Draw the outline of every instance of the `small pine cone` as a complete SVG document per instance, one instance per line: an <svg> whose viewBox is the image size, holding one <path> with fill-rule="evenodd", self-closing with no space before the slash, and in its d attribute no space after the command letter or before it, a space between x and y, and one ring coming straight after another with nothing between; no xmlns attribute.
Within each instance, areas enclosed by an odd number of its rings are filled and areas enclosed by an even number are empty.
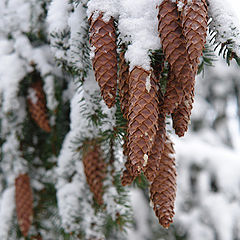
<svg viewBox="0 0 240 240"><path fill-rule="evenodd" d="M26 174L20 174L15 180L15 193L16 209L18 222L22 235L26 237L28 234L30 227L32 223L33 213L33 200L32 189L31 189L29 176Z"/></svg>
<svg viewBox="0 0 240 240"><path fill-rule="evenodd" d="M183 29L183 35L185 36L187 44L187 49L189 56L190 61L193 67L195 74L196 74L198 67L199 62L199 58L202 54L203 49L206 42L207 30L208 13L206 1L204 0L195 0L189 1L185 0L183 8L181 13L181 17Z"/></svg>
<svg viewBox="0 0 240 240"><path fill-rule="evenodd" d="M135 178L136 177L131 174L132 173L131 166L129 159L129 155L128 140L128 133L127 135L123 145L123 151L124 157L125 155L127 159L125 165L125 171L124 169L123 174L121 180L122 186L130 185L134 180Z"/></svg>
<svg viewBox="0 0 240 240"><path fill-rule="evenodd" d="M86 144L87 148L85 152L84 150L83 157L84 170L86 177L86 179L92 193L93 193L95 201L100 205L104 204L103 203L103 197L102 199L103 193L103 182L105 177L106 171L106 165L101 155L101 151L98 145L94 142L87 142Z"/></svg>
<svg viewBox="0 0 240 240"><path fill-rule="evenodd" d="M125 60L124 56L125 54L125 50L124 52L125 46L126 45L122 45L122 50L119 57L120 58L119 69L119 86L118 84L119 89L119 93L121 108L124 118L127 119L128 110L129 100L129 84L128 80L129 72L129 66Z"/></svg>
<svg viewBox="0 0 240 240"><path fill-rule="evenodd" d="M40 79L32 83L29 89L29 91L27 99L28 107L30 114L32 118L40 128L47 132L50 132L51 130L48 119L47 112L45 96L42 85L42 81Z"/></svg>
<svg viewBox="0 0 240 240"><path fill-rule="evenodd" d="M185 93L188 93L191 89L191 84L194 79L193 71L192 67L189 63L189 59L187 51L186 41L183 35L182 30L181 23L178 14L177 4L169 0L163 0L159 7L159 12L158 16L159 22L158 29L164 52L165 58L170 65L170 68L173 75L174 81L169 80L166 90L165 97L165 106L164 108L167 114L172 113L176 106L181 103Z"/></svg>
<svg viewBox="0 0 240 240"><path fill-rule="evenodd" d="M161 157L160 167L156 177L155 178L150 187L150 196L156 216L158 217L159 222L163 227L168 228L173 221L174 211L174 205L176 194L176 173L174 153L173 144L170 139L166 136L166 143L165 141L164 151Z"/></svg>
<svg viewBox="0 0 240 240"><path fill-rule="evenodd" d="M93 68L95 72L95 77L100 87L103 98L108 107L111 108L115 103L116 92L117 86L117 53L116 36L114 23L114 19L112 17L107 23L103 19L103 12L96 18L94 14L90 19L90 44L93 49L95 54L92 60L93 62Z"/></svg>
<svg viewBox="0 0 240 240"><path fill-rule="evenodd" d="M129 78L129 98L128 129L128 135L129 159L131 166L132 172L130 173L134 176L138 176L146 165L151 149L155 140L156 133L158 129L158 113L159 115L158 99L157 82L151 77L149 72L140 67L135 67L131 72Z"/></svg>
<svg viewBox="0 0 240 240"><path fill-rule="evenodd" d="M191 94L185 96L183 101L174 112L172 115L173 123L173 128L175 129L175 133L180 137L184 136L185 132L187 132L189 123L190 123L191 110L192 110L194 99L194 88L191 93Z"/></svg>
<svg viewBox="0 0 240 240"><path fill-rule="evenodd" d="M166 138L166 129L165 118L164 114L160 114L159 117L159 128L156 135L155 141L150 154L146 168L144 172L145 175L149 182L152 182L155 178L158 171L159 171L161 156L164 150L164 146Z"/></svg>

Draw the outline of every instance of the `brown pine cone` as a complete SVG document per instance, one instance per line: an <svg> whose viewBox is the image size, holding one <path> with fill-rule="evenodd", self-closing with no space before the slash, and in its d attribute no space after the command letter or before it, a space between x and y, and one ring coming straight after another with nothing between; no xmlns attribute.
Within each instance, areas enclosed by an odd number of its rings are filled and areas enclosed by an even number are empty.
<svg viewBox="0 0 240 240"><path fill-rule="evenodd" d="M150 189L150 197L153 204L153 208L157 217L158 217L159 222L163 227L168 228L173 221L174 213L174 205L176 194L176 173L174 153L173 144L170 139L166 136L166 143L165 141L164 151L161 157L160 167L156 177L151 184Z"/></svg>
<svg viewBox="0 0 240 240"><path fill-rule="evenodd" d="M90 44L93 49L95 54L92 60L93 64L93 68L95 72L95 77L100 87L103 98L108 107L111 108L115 103L116 92L117 86L117 53L116 36L114 23L114 19L112 17L107 23L103 19L103 12L96 18L90 17Z"/></svg>
<svg viewBox="0 0 240 240"><path fill-rule="evenodd" d="M187 132L190 121L191 111L193 107L194 97L194 87L191 93L191 94L185 96L183 101L173 113L172 115L173 123L173 128L175 129L175 133L180 137L184 136L185 132Z"/></svg>
<svg viewBox="0 0 240 240"><path fill-rule="evenodd" d="M124 118L127 119L128 110L129 100L129 79L128 81L129 73L129 66L125 60L124 56L125 54L125 45L123 44L121 48L122 48L122 50L119 57L120 58L119 69L119 86L118 84L119 89L119 93L121 108Z"/></svg>
<svg viewBox="0 0 240 240"><path fill-rule="evenodd" d="M164 109L167 114L172 113L175 108L182 102L184 95L191 91L191 85L194 80L194 76L192 67L189 63L186 41L183 35L182 30L181 23L179 18L178 11L176 3L169 0L163 0L159 7L159 12L158 16L159 22L158 29L160 36L165 57L170 66L171 74L174 76L171 76L167 84L164 103Z"/></svg>
<svg viewBox="0 0 240 240"><path fill-rule="evenodd" d="M195 75L196 74L198 67L199 62L199 58L202 54L203 49L206 42L207 30L208 13L206 1L204 0L193 0L190 2L186 0L185 0L183 8L181 13L181 17L183 30L183 35L185 36L187 44L187 49L189 56L189 58L194 70Z"/></svg>
<svg viewBox="0 0 240 240"><path fill-rule="evenodd" d="M158 116L159 112L158 103L158 99L157 84L149 72L140 67L135 67L131 72L129 78L129 98L128 129L128 135L129 159L131 166L132 171L130 175L138 176L146 165L152 147L155 140L156 133L158 129Z"/></svg>
<svg viewBox="0 0 240 240"><path fill-rule="evenodd" d="M18 222L22 235L26 237L28 234L30 227L32 223L33 215L33 200L32 189L31 189L29 176L26 174L20 174L15 180L15 193L16 209Z"/></svg>
<svg viewBox="0 0 240 240"><path fill-rule="evenodd" d="M136 177L131 174L132 173L131 164L129 160L129 155L128 138L128 133L125 140L125 141L123 145L123 153L125 157L126 155L127 159L125 165L125 170L123 172L123 176L122 174L121 180L122 186L130 185L134 180Z"/></svg>
<svg viewBox="0 0 240 240"><path fill-rule="evenodd" d="M84 172L85 172L87 182L90 188L90 189L94 196L95 201L100 205L104 204L103 203L103 197L102 199L103 193L103 183L106 173L106 165L101 155L101 151L99 146L93 141L90 141L86 143L87 149L84 150L83 155Z"/></svg>
<svg viewBox="0 0 240 240"><path fill-rule="evenodd" d="M155 141L150 154L146 168L144 172L145 175L149 182L152 182L155 178L160 166L161 156L164 150L164 146L166 138L166 129L165 118L164 114L160 114L159 117L159 128L156 135Z"/></svg>
<svg viewBox="0 0 240 240"><path fill-rule="evenodd" d="M48 119L47 112L45 96L42 85L42 83L41 79L38 79L38 80L32 83L29 89L29 93L27 99L28 107L30 114L32 118L40 128L47 132L50 132L51 130Z"/></svg>
<svg viewBox="0 0 240 240"><path fill-rule="evenodd" d="M131 168L131 164L129 160L129 158L127 158L127 160L125 164L125 168L126 168L123 172L122 179L121 177L121 182L122 186L124 186L132 184L132 183L136 177L137 176L134 176L130 173L132 172Z"/></svg>

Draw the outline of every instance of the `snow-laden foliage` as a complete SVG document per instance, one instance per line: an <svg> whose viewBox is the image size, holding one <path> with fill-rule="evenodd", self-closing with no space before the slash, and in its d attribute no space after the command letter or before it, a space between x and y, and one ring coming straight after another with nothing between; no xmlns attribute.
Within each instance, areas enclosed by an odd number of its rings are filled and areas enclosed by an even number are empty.
<svg viewBox="0 0 240 240"><path fill-rule="evenodd" d="M101 97L100 90L94 78L91 60L94 56L94 51L89 44L89 17L95 18L102 12L104 21L114 18L117 31L118 53L123 42L126 47L125 57L132 70L136 65L150 71L154 51L162 51L158 31L157 7L163 1L159 0L83 0L79 1L71 0L1 0L0 5L0 175L0 240L22 239L18 230L15 210L14 183L17 176L22 173L29 173L34 199L34 219L29 234L30 238L35 239L40 236L44 239L86 239L120 239L142 239L227 240L240 239L240 179L239 175L240 165L239 155L240 147L239 133L240 99L239 69L233 67L228 69L220 62L216 63L216 69L206 70L203 78L199 79L190 133L182 141L174 137L178 172L178 187L175 223L167 232L162 230L146 200L149 196L145 192L130 188L123 189L120 182L120 176L125 160L122 151L122 145L126 124L119 113L119 105L109 110ZM221 0L209 0L210 29L216 43L232 51L228 59L240 57L239 22L228 7ZM98 139L108 170L104 182L103 207L96 206L84 173L82 147L87 139ZM30 116L27 98L29 94L34 97L29 89L36 73L40 76L43 86L51 129L50 133L43 132ZM134 228L130 228L131 211L129 204L134 204L133 210L134 216ZM123 232L125 227L129 227L126 237ZM129 189L131 193L131 203L128 198ZM178 3L179 10L183 7Z"/></svg>
<svg viewBox="0 0 240 240"><path fill-rule="evenodd" d="M229 4L224 3L220 0L210 0L209 3L209 14L212 19L211 18L210 28L214 31L215 39L216 42L221 44L226 45L235 53L236 53L239 58L240 56L240 24L239 20L232 9Z"/></svg>

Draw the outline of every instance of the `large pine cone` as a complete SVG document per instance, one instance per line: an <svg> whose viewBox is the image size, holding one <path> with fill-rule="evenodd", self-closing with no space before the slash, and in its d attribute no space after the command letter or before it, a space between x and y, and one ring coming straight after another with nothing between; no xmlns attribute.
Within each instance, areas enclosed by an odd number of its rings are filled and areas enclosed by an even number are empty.
<svg viewBox="0 0 240 240"><path fill-rule="evenodd" d="M38 79L38 80L32 83L29 89L29 91L27 99L28 107L30 114L32 118L40 128L47 132L50 132L51 130L48 119L47 112L45 96L42 85L42 83L41 79Z"/></svg>
<svg viewBox="0 0 240 240"><path fill-rule="evenodd" d="M95 54L92 60L93 62L93 68L95 72L95 76L98 83L100 87L103 98L108 107L111 108L115 103L116 92L117 86L117 53L116 36L114 23L114 19L112 17L107 23L103 19L103 12L97 18L93 15L90 19L90 44L93 49Z"/></svg>
<svg viewBox="0 0 240 240"><path fill-rule="evenodd" d="M203 49L206 42L207 30L208 13L207 9L207 5L205 0L197 0L187 1L185 0L183 8L181 13L181 17L183 29L183 35L185 36L187 44L187 49L189 56L190 61L193 67L195 74L196 74L198 67L199 62L199 58L202 54Z"/></svg>
<svg viewBox="0 0 240 240"><path fill-rule="evenodd" d="M99 146L93 141L90 141L86 143L86 148L83 153L83 158L84 170L86 177L86 179L92 193L93 193L95 201L100 205L104 204L103 203L103 197L102 199L103 193L103 183L106 173L106 165L101 155L101 151Z"/></svg>
<svg viewBox="0 0 240 240"><path fill-rule="evenodd" d="M132 168L132 172L131 174L135 176L139 175L146 165L151 150L153 145L158 127L158 113L159 115L158 101L157 82L151 77L149 72L140 67L136 67L130 72L129 83L129 90L130 98L129 96L128 131L129 139L128 143L129 151L129 160Z"/></svg>
<svg viewBox="0 0 240 240"><path fill-rule="evenodd" d="M26 174L20 174L15 180L15 193L16 209L18 222L22 235L26 237L28 234L30 227L32 223L33 213L33 200L32 189L31 189L29 176Z"/></svg>
<svg viewBox="0 0 240 240"><path fill-rule="evenodd" d="M187 50L186 41L183 35L182 30L181 24L176 3L175 3L170 0L163 0L159 7L159 15L158 13L159 22L158 29L160 36L166 60L167 60L170 65L171 75L170 80L168 81L165 95L164 108L167 114L172 113L175 108L181 103L185 93L188 93L191 89L192 83L194 80L194 76L192 67L189 63L189 59Z"/></svg>
<svg viewBox="0 0 240 240"><path fill-rule="evenodd" d="M150 189L150 196L156 216L158 217L159 222L163 227L168 228L173 221L174 211L174 205L176 194L176 175L175 162L173 145L170 139L167 137L165 142L164 151L161 157L160 167L156 177L151 184Z"/></svg>

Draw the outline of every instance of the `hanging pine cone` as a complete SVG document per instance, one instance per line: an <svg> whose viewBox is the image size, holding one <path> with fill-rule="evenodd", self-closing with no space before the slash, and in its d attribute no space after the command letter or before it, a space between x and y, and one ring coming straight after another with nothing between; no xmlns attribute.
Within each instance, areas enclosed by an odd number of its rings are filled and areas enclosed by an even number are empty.
<svg viewBox="0 0 240 240"><path fill-rule="evenodd" d="M181 13L181 17L183 29L183 35L185 36L187 44L187 49L190 61L193 67L195 74L196 74L198 67L199 62L199 58L202 54L203 49L206 42L207 30L208 13L207 9L207 5L205 0L196 0L188 1L184 0L184 3L183 8Z"/></svg>
<svg viewBox="0 0 240 240"><path fill-rule="evenodd" d="M129 78L129 96L128 130L129 138L128 142L129 152L129 159L131 166L132 171L130 175L136 176L140 174L140 173L146 165L152 147L154 142L158 126L158 115L159 111L158 106L158 101L157 84L154 79L150 76L150 72L147 71L140 67L135 67L131 72Z"/></svg>
<svg viewBox="0 0 240 240"><path fill-rule="evenodd" d="M167 137L164 147L164 151L161 157L160 166L159 170L156 177L151 184L150 189L150 196L156 216L158 217L159 222L163 227L168 228L173 221L174 211L174 205L176 194L176 172L175 165L174 152L173 145L170 139Z"/></svg>
<svg viewBox="0 0 240 240"><path fill-rule="evenodd" d="M129 74L129 66L125 60L124 56L125 54L125 45L123 44L121 48L122 48L122 50L119 57L120 58L119 69L119 86L118 84L119 90L119 95L121 107L122 112L125 119L127 119L128 110L129 100L129 84L128 80Z"/></svg>
<svg viewBox="0 0 240 240"><path fill-rule="evenodd" d="M188 93L191 89L192 82L194 81L194 76L192 67L189 63L186 42L184 37L182 31L181 23L179 18L178 11L176 3L169 0L163 0L159 7L159 12L158 16L159 22L158 29L160 36L164 53L165 54L165 58L170 65L171 74L168 81L165 96L164 105L164 109L167 114L172 113L175 108L181 103L185 93Z"/></svg>
<svg viewBox="0 0 240 240"><path fill-rule="evenodd" d="M194 99L194 87L191 93L191 94L185 96L183 101L182 102L174 112L172 115L173 123L173 128L175 129L175 133L180 137L184 136L185 132L187 132L189 123L190 123L191 110L192 110Z"/></svg>
<svg viewBox="0 0 240 240"><path fill-rule="evenodd" d="M123 145L123 153L124 155L127 159L125 165L125 171L124 169L123 174L121 180L122 186L130 185L134 180L135 178L136 177L131 174L132 172L131 164L129 159L129 155L128 138L128 133L127 135L125 141Z"/></svg>
<svg viewBox="0 0 240 240"><path fill-rule="evenodd" d="M164 114L160 114L159 117L159 128L157 132L155 141L151 151L150 154L146 168L144 172L144 174L150 183L151 182L155 179L157 173L158 173L160 165L161 156L164 150L164 146L166 138L166 129L165 118Z"/></svg>
<svg viewBox="0 0 240 240"><path fill-rule="evenodd" d="M101 155L101 151L98 145L93 141L90 141L85 144L88 148L84 150L83 155L84 172L85 172L87 182L90 188L90 189L94 196L95 201L100 205L104 204L103 203L103 197L102 199L103 193L103 181L105 177L106 169L106 165Z"/></svg>
<svg viewBox="0 0 240 240"><path fill-rule="evenodd" d="M50 132L51 130L48 119L47 112L45 96L42 85L42 83L41 79L39 79L31 84L28 95L27 99L28 107L30 114L32 118L40 128L47 132ZM41 76L36 76L39 77Z"/></svg>
<svg viewBox="0 0 240 240"><path fill-rule="evenodd" d="M26 237L28 234L29 229L31 225L33 216L33 202L32 189L31 189L29 176L26 174L20 174L15 180L15 193L16 209L18 222L22 235Z"/></svg>
<svg viewBox="0 0 240 240"><path fill-rule="evenodd" d="M125 164L125 170L123 172L122 179L121 177L121 182L122 186L124 186L132 184L132 183L136 177L137 176L134 176L130 173L132 172L131 168L131 164L129 160L129 158L127 158L127 160Z"/></svg>
<svg viewBox="0 0 240 240"><path fill-rule="evenodd" d="M90 44L93 49L95 54L92 60L93 62L93 68L95 72L95 76L98 83L100 87L103 98L108 107L111 108L115 103L116 92L117 86L117 53L116 36L114 24L114 20L112 17L107 23L103 19L103 12L98 17L92 16L90 19Z"/></svg>

